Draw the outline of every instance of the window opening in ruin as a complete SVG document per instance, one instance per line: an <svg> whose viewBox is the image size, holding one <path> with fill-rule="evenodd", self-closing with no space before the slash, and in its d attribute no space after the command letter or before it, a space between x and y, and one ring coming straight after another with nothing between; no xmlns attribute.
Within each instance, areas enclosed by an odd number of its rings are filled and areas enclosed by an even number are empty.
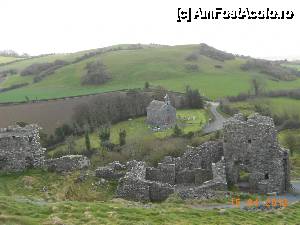
<svg viewBox="0 0 300 225"><path fill-rule="evenodd" d="M31 143L33 139L33 137L29 137L29 142Z"/></svg>
<svg viewBox="0 0 300 225"><path fill-rule="evenodd" d="M252 140L250 139L248 139L248 143L251 144Z"/></svg>
<svg viewBox="0 0 300 225"><path fill-rule="evenodd" d="M265 179L269 179L269 174L267 172L265 175Z"/></svg>
<svg viewBox="0 0 300 225"><path fill-rule="evenodd" d="M12 136L13 139L17 138L15 137L17 136Z"/></svg>

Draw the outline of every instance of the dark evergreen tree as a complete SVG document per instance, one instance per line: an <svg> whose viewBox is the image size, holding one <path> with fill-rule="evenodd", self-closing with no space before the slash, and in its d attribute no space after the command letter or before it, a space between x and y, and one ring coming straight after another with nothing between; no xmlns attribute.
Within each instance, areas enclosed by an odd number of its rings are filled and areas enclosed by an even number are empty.
<svg viewBox="0 0 300 225"><path fill-rule="evenodd" d="M90 142L89 133L87 130L85 133L85 140L86 150L89 151L91 150L91 146Z"/></svg>
<svg viewBox="0 0 300 225"><path fill-rule="evenodd" d="M122 146L126 144L126 137L127 133L126 135L126 130L122 129L124 130L120 130L119 133L119 142L120 146Z"/></svg>

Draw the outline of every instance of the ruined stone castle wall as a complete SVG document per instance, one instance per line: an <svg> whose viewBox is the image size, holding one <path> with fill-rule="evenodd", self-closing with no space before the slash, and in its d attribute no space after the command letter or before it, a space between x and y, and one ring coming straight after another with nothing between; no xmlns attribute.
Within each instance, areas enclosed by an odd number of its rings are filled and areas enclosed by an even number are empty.
<svg viewBox="0 0 300 225"><path fill-rule="evenodd" d="M160 201L165 200L168 196L174 192L174 187L170 184L158 182L154 181L146 180L146 167L145 162L141 162L135 161L132 166L131 171L127 172L125 176L119 180L117 191L117 196L120 197L131 200L140 201Z"/></svg>
<svg viewBox="0 0 300 225"><path fill-rule="evenodd" d="M27 168L35 168L44 166L44 159L45 149L41 147L39 140L39 130L40 128L36 125L28 125L24 127L14 126L16 127L0 128L0 171L12 172L15 171L22 171Z"/></svg>
<svg viewBox="0 0 300 225"><path fill-rule="evenodd" d="M240 171L245 171L249 173L249 184L251 189L263 192L282 192L287 191L287 187L289 186L288 151L280 146L277 139L277 133L272 118L255 114L247 118L243 118L243 115L238 114L224 123L224 154L226 163L227 177L228 183L235 184L239 182L239 175Z"/></svg>

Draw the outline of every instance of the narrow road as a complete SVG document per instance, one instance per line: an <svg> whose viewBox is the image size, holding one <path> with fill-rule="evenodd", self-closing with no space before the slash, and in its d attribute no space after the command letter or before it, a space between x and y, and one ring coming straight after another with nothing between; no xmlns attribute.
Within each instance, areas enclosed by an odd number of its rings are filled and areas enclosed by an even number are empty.
<svg viewBox="0 0 300 225"><path fill-rule="evenodd" d="M210 110L213 115L213 120L208 122L204 128L203 131L204 134L206 134L219 130L223 128L223 123L226 119L217 111L217 107L218 107L220 103L218 102L207 102L211 105Z"/></svg>

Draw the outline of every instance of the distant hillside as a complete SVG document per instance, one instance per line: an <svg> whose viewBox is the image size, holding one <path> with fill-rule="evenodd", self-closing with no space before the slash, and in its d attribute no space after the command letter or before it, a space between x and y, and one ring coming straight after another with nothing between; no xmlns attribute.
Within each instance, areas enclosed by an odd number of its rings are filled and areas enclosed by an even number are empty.
<svg viewBox="0 0 300 225"><path fill-rule="evenodd" d="M135 44L131 45L120 45L68 54L57 54L28 58L0 66L0 102L13 102L38 99L47 99L91 94L130 88L142 88L147 80L152 85L161 85L168 89L176 91L184 91L187 85L198 89L205 95L213 99L220 97L237 94L249 90L251 78L260 76L264 80L268 89L283 89L300 87L300 81L296 67L291 66L287 69L278 62L260 61L253 63L249 62L250 58L244 57L221 51L204 44L197 45L167 46ZM87 72L87 64L96 61L102 61L110 75L110 79L105 83L98 85L81 85L81 79ZM249 65L245 70L244 65ZM27 73L23 71L27 69Z"/></svg>

